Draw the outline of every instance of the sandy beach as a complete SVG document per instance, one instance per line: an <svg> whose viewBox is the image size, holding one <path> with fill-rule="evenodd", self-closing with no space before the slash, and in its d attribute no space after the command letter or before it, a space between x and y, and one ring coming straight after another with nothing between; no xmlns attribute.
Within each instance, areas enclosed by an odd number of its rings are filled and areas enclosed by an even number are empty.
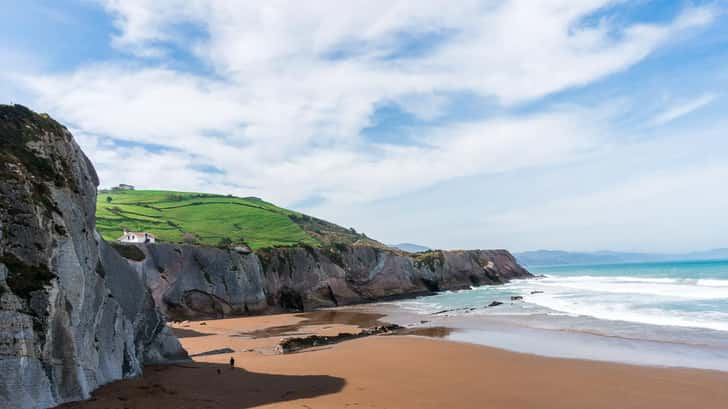
<svg viewBox="0 0 728 409"><path fill-rule="evenodd" d="M644 367L610 363L541 357L417 335L378 335L283 355L276 353L275 347L283 337L312 335L330 335L351 332L381 324L381 315L342 310L295 314L177 323L173 326L183 344L193 358L193 362L166 366L147 366L142 378L113 383L97 390L90 401L67 404L64 408L100 409L183 408L430 408L580 408L681 408L724 409L728 400L728 373L688 369ZM448 330L436 327L419 334L440 335ZM235 361L234 368L229 365L231 356Z"/></svg>

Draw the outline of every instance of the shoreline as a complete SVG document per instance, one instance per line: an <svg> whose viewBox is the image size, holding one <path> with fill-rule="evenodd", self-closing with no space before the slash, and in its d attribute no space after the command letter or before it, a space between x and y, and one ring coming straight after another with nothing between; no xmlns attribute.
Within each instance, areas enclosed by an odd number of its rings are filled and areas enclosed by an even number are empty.
<svg viewBox="0 0 728 409"><path fill-rule="evenodd" d="M614 363L661 368L680 368L714 370L728 372L728 338L719 331L697 328L667 327L617 321L609 321L588 317L554 316L542 314L514 314L498 312L494 314L438 315L418 313L394 304L382 304L367 306L352 306L353 310L383 314L395 324L407 326L424 321L426 325L447 327L452 329L448 340L492 347L509 351L547 357ZM620 332L620 326L627 326L631 332ZM540 339L533 343L531 339ZM700 337L701 342L694 342Z"/></svg>
<svg viewBox="0 0 728 409"><path fill-rule="evenodd" d="M331 336L344 332L352 333L386 322L387 316L355 308L344 307L301 314L286 314L178 323L172 324L182 343L193 357L193 362L167 366L148 366L142 378L115 382L94 392L92 400L68 404L60 407L84 409L191 408L307 408L376 407L401 408L559 408L606 408L623 407L668 409L690 407L720 409L728 399L728 372L681 368L670 368L548 357L449 340L447 328L439 332L435 327L413 327L405 329L411 335L376 335L284 354L275 354L275 347L282 338L315 335ZM231 356L235 361L235 369L228 366Z"/></svg>

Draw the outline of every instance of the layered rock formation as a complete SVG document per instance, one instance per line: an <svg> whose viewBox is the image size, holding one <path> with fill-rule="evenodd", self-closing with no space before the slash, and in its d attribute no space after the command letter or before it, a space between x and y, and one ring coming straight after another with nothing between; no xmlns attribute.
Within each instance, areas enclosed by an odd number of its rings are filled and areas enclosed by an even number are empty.
<svg viewBox="0 0 728 409"><path fill-rule="evenodd" d="M210 247L164 244L130 245L106 244L95 230L95 207L98 179L92 166L66 129L46 116L17 106L0 106L0 408L46 408L66 401L87 398L93 389L111 381L141 374L143 364L185 359L187 355L166 325L164 313L174 320L293 311L367 302L503 282L530 276L507 251L463 251L410 254L373 246L331 243L322 248L296 247L262 249L255 252Z"/></svg>
<svg viewBox="0 0 728 409"><path fill-rule="evenodd" d="M473 286L505 283L511 279L532 277L506 250L439 251L417 254L409 254L373 247L354 245L341 245L323 248L301 247L288 247L265 249L249 254L211 247L163 244L118 245L139 274L144 276L156 302L171 320L180 320L302 310L368 302L396 297L413 296L443 290L465 289Z"/></svg>
<svg viewBox="0 0 728 409"><path fill-rule="evenodd" d="M17 106L0 106L0 408L45 408L67 401L87 398L93 389L111 381L140 374L143 364L185 358L186 353L166 325L142 279L116 252L100 239L95 230L95 209L97 177L93 167L65 128L46 116Z"/></svg>

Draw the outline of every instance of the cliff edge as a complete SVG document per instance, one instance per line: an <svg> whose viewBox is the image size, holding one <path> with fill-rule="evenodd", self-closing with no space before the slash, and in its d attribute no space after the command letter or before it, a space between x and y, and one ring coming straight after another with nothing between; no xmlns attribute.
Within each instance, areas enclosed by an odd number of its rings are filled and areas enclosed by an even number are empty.
<svg viewBox="0 0 728 409"><path fill-rule="evenodd" d="M266 248L252 253L240 253L232 249L188 245L156 244L116 245L139 274L145 278L157 304L171 320L220 318L233 315L244 315L307 310L429 294L437 291L466 289L472 286L502 284L514 279L533 277L530 273L520 266L507 250L436 251L412 254L363 245L340 244L321 248L307 246Z"/></svg>
<svg viewBox="0 0 728 409"><path fill-rule="evenodd" d="M95 228L96 189L98 180L94 169L67 129L45 115L35 113L25 107L0 105L0 408L45 408L69 401L87 398L95 388L111 381L140 375L143 364L186 358L186 354L165 323L142 279L117 252L100 239Z"/></svg>

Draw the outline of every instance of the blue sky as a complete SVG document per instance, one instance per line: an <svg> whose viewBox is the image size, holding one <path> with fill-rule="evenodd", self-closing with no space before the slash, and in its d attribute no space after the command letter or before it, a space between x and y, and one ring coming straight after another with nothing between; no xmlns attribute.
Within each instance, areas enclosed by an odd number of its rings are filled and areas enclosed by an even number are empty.
<svg viewBox="0 0 728 409"><path fill-rule="evenodd" d="M65 122L96 165L104 187L123 182L143 187L253 195L349 226L387 242L409 241L442 248L477 248L678 251L725 246L728 167L727 121L728 103L728 3L724 1L467 1L456 5L440 1L299 2L283 1L264 2L152 0L8 1L0 12L0 100L25 104Z"/></svg>

